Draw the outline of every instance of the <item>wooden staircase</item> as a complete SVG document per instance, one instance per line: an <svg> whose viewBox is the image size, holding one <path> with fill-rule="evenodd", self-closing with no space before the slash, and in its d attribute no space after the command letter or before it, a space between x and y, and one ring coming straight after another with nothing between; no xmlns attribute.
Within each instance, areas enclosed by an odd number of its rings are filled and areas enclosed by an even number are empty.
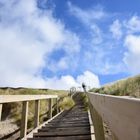
<svg viewBox="0 0 140 140"><path fill-rule="evenodd" d="M29 138L26 140L91 140L90 125L88 116L88 112L86 111L84 106L82 100L81 96L79 94L81 93L74 95L73 99L74 99L76 104L75 105L74 107L70 109L65 111L60 115L53 120L45 126L38 130L38 132L33 134L33 138Z"/></svg>

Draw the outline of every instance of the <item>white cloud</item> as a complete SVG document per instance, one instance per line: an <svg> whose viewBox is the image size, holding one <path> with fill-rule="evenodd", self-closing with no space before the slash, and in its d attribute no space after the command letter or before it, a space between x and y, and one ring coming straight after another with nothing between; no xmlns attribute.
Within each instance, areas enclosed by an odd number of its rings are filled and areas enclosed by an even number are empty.
<svg viewBox="0 0 140 140"><path fill-rule="evenodd" d="M91 28L91 36L92 40L91 38L91 43L96 45L102 43L103 39L103 35L101 30L96 24L92 24L90 28Z"/></svg>
<svg viewBox="0 0 140 140"><path fill-rule="evenodd" d="M49 88L56 89L67 89L67 90L71 88L71 87L75 87L79 86L79 85L72 76L68 75L64 76L63 76L59 78L57 77L51 78L46 80L46 83Z"/></svg>
<svg viewBox="0 0 140 140"><path fill-rule="evenodd" d="M95 87L99 87L100 85L99 79L98 76L93 73L89 71L85 71L84 73L76 77L78 78L75 79L71 76L70 75L62 76L61 78L53 77L55 78L47 79L46 85L47 83L48 85L48 87L58 89L69 89L74 86L74 87L78 87L82 85L83 82L88 86L91 88Z"/></svg>
<svg viewBox="0 0 140 140"><path fill-rule="evenodd" d="M76 54L80 49L80 45L78 36L74 33L66 29L64 23L57 19L53 17L52 10L42 11L37 7L37 1L33 0L27 1L29 0L25 0L15 1L17 0L6 1L0 0L1 5L0 12L0 78L0 86L13 86L42 87L48 87L46 83L45 79L42 78L41 71L46 65L46 59L50 59L46 56L50 53L57 49L64 49L66 53L70 54L71 53ZM57 68L68 68L69 66L62 60ZM67 60L69 60L69 55L67 55Z"/></svg>
<svg viewBox="0 0 140 140"><path fill-rule="evenodd" d="M80 86L82 82L85 82L88 86L93 87L97 87L100 85L98 77L91 72L87 71L82 75L80 75L75 79L70 75L61 76L60 78L56 77L48 78L43 78L41 74L41 70L45 67L53 69L51 70L57 69L61 70L62 69L66 69L70 66L75 65L76 59L71 55L77 53L80 49L79 39L77 35L66 29L64 24L60 21L56 19L52 16L52 11L46 11L45 13L39 10L36 5L36 1L32 0L29 2L25 0L17 1L13 0L9 2L5 1L0 1L3 5L0 10L0 19L1 17L0 26L0 82L0 86L27 87L43 88L64 89L68 89L73 86ZM54 63L54 61L51 66L46 66L46 61L44 58L50 59L46 56L52 52L58 49L64 49L68 56L62 58L59 62Z"/></svg>
<svg viewBox="0 0 140 140"><path fill-rule="evenodd" d="M102 50L100 52L100 48L99 51L97 51L93 53L91 52L90 54L90 51L87 55L87 59L85 60L88 64L90 68L90 65L94 66L93 67L92 66L90 70L95 69L93 70L97 73L101 73L99 74L104 75L114 74L118 73L124 70L124 69L121 65L121 64L113 62L109 59L107 59L106 52Z"/></svg>
<svg viewBox="0 0 140 140"><path fill-rule="evenodd" d="M124 61L128 68L130 72L130 73L134 73L135 74L140 72L140 36L136 35L127 35L125 39L125 46L126 46L128 50L129 51L125 52L124 59Z"/></svg>
<svg viewBox="0 0 140 140"><path fill-rule="evenodd" d="M99 79L98 76L89 71L85 71L83 75L79 75L77 78L77 82L81 84L84 82L86 85L91 87L91 88L95 87L99 87L100 85Z"/></svg>
<svg viewBox="0 0 140 140"><path fill-rule="evenodd" d="M104 9L100 6L99 6L89 9L84 10L74 5L70 2L68 2L69 10L71 14L78 18L82 22L86 24L90 24L98 20L105 18L107 15L103 10Z"/></svg>
<svg viewBox="0 0 140 140"><path fill-rule="evenodd" d="M140 17L135 15L133 16L128 20L124 21L124 24L126 28L127 28L129 33L138 32L140 32Z"/></svg>
<svg viewBox="0 0 140 140"><path fill-rule="evenodd" d="M98 6L88 9L85 10L78 7L74 5L70 2L68 2L69 11L71 15L75 16L81 23L83 23L87 29L88 29L91 36L91 44L98 44L102 43L103 39L103 34L97 23L97 22L102 20L106 18L107 16L108 18L108 15L103 9L101 6Z"/></svg>
<svg viewBox="0 0 140 140"><path fill-rule="evenodd" d="M120 39L122 36L122 32L121 28L122 28L121 24L119 20L115 20L111 26L110 27L110 32L112 32L114 38L116 39Z"/></svg>

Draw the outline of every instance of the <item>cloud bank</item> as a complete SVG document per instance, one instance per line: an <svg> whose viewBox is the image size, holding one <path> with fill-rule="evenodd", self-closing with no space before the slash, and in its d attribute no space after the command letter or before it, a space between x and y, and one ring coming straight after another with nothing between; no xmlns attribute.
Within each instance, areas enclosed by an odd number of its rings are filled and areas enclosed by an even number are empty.
<svg viewBox="0 0 140 140"><path fill-rule="evenodd" d="M79 37L75 33L71 31L66 28L64 23L57 19L53 15L53 11L50 9L45 11L38 8L37 1L33 0L27 1L29 0L19 0L21 1L14 0L6 1L0 0L0 78L0 86L11 86L16 87L23 86L28 87L45 88L49 88L66 89L71 87L69 86L75 86L79 85L79 79L78 81L69 75L58 77L47 78L42 75L42 70L46 68L56 71L54 70L68 69L72 65L73 55L77 54L80 50ZM50 58L48 57L53 51L63 49L67 55L67 57L62 57L59 62L53 63L52 62L53 68L49 62ZM84 79L89 78L88 75L83 75ZM97 79L95 83L99 84ZM93 80L95 79L93 73Z"/></svg>
<svg viewBox="0 0 140 140"><path fill-rule="evenodd" d="M79 87L81 86L83 82L89 87L91 88L96 87L100 87L100 84L98 76L89 71L85 71L83 74L79 75L74 79L73 77L69 75L63 76L59 79L56 77L50 79L46 79L49 87L53 88L55 84L55 88L58 89L68 89L74 86Z"/></svg>

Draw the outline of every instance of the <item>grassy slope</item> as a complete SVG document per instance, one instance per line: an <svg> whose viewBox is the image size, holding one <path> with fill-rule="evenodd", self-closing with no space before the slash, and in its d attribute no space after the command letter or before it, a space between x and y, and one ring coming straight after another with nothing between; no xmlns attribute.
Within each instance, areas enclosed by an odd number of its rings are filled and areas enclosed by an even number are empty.
<svg viewBox="0 0 140 140"><path fill-rule="evenodd" d="M68 95L68 91L60 90L41 89L37 89L21 88L9 88L5 87L7 88L0 88L0 95L31 95L31 96L39 94L54 95L58 95L60 97L64 97ZM20 125L21 113L22 103L20 102L16 103L12 103L6 104L3 105L3 111L2 116L3 120L11 118L19 125ZM29 117L28 127L31 127L33 124L34 123L30 120L33 120L34 114L34 101L30 101L32 102L29 102L29 108L28 119ZM42 116L40 121L42 122L44 117L46 116L45 111L46 112L48 108L48 102L46 100L42 100L40 106L40 115ZM64 107L66 103L66 99L65 98L64 103L62 102L61 101L60 108L66 108ZM68 99L67 97L67 101L70 102L72 102L72 99ZM70 107L74 104L69 104L69 108ZM55 103L56 100L54 98L53 102ZM43 115L44 113L45 115Z"/></svg>
<svg viewBox="0 0 140 140"><path fill-rule="evenodd" d="M90 91L103 94L117 95L124 96L131 96L135 97L140 98L140 75L137 75L137 76L126 79L121 80L114 83L108 84L100 88L94 88L90 90Z"/></svg>

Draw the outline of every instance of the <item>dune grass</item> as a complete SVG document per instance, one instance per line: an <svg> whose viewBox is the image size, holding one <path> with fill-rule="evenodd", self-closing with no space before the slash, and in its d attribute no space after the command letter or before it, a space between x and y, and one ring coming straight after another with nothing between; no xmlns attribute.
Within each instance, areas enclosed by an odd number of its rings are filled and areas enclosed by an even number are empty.
<svg viewBox="0 0 140 140"><path fill-rule="evenodd" d="M114 83L108 84L100 88L94 88L90 90L92 92L104 94L106 94L120 96L132 96L138 98L140 98L140 75L136 75L138 76L132 77L118 81Z"/></svg>
<svg viewBox="0 0 140 140"><path fill-rule="evenodd" d="M60 109L63 110L67 110L73 107L75 104L74 100L70 97L68 96L69 97L64 97L62 101L60 101L59 106Z"/></svg>

